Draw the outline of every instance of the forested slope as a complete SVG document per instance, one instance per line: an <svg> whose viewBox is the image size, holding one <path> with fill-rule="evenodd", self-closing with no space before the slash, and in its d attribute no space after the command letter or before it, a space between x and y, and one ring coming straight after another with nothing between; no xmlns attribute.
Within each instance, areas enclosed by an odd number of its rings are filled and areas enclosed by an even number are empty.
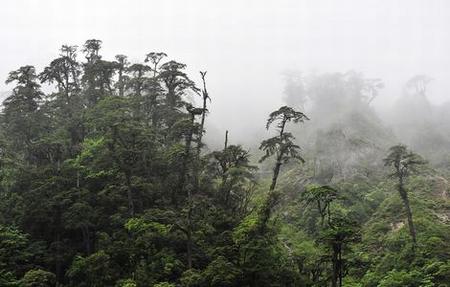
<svg viewBox="0 0 450 287"><path fill-rule="evenodd" d="M261 142L259 151L252 154L246 148L229 141L224 133L224 147L210 152L203 139L209 106L214 104L214 95L208 93L207 72L201 72L197 84L186 73L184 64L171 60L163 53L149 52L141 63L129 63L125 55L117 55L114 60L103 60L100 40L88 40L81 49L63 45L59 56L41 71L27 65L11 72L7 80L14 92L3 102L0 122L0 286L396 286L450 286L450 165L448 133L439 129L442 120L430 117L427 122L433 129L424 127L409 134L405 126L413 120L397 121L393 127L381 120L370 106L382 85L380 80L364 78L356 73L318 75L288 88L287 106L276 107L267 119L268 138ZM409 87L420 87L425 79L420 77L409 83Z"/></svg>

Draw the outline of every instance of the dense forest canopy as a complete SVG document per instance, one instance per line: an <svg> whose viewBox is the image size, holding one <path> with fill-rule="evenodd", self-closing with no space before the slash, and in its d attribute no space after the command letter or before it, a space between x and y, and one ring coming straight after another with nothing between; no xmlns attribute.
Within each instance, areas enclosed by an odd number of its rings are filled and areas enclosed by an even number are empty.
<svg viewBox="0 0 450 287"><path fill-rule="evenodd" d="M256 152L234 143L232 129L221 135L223 146L212 151L204 137L210 106L214 104L214 96L208 89L208 80L215 72L200 71L198 83L186 71L186 66L162 52L148 52L139 63L133 63L123 54L108 60L102 56L102 40L90 39L81 46L62 46L58 57L40 71L28 64L10 72L6 81L13 89L4 101L0 116L0 286L156 286L160 287L193 286L351 286L355 287L450 286L450 142L448 109L429 105L426 86L432 84L427 76L417 75L405 84L404 93L386 121L370 106L384 85L382 79L368 79L356 72L304 75L297 72L286 79L285 106L275 107L261 126L269 131Z"/></svg>

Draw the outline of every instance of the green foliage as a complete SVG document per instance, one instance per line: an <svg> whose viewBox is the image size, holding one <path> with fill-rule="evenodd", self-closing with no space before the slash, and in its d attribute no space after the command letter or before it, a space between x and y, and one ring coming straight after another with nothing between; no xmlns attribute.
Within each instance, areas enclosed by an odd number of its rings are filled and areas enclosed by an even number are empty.
<svg viewBox="0 0 450 287"><path fill-rule="evenodd" d="M13 273L14 272L9 272L4 270L0 270L0 286L11 287L19 287L20 281L16 279Z"/></svg>
<svg viewBox="0 0 450 287"><path fill-rule="evenodd" d="M397 145L390 148L388 156L384 160L384 164L387 166L393 166L395 170L393 176L400 177L407 177L412 173L417 172L417 168L422 165L426 163L420 156L408 150L406 146L402 145Z"/></svg>
<svg viewBox="0 0 450 287"><path fill-rule="evenodd" d="M111 265L110 256L103 251L101 250L87 257L77 256L75 258L67 272L67 276L73 286L104 286L111 285L113 281L114 273L114 266Z"/></svg>
<svg viewBox="0 0 450 287"><path fill-rule="evenodd" d="M176 285L171 283L165 282L162 282L158 283L152 286L155 287L175 287Z"/></svg>
<svg viewBox="0 0 450 287"><path fill-rule="evenodd" d="M25 287L52 287L56 286L56 275L50 272L38 269L36 270L31 270L27 272L24 276L21 281L21 284Z"/></svg>
<svg viewBox="0 0 450 287"><path fill-rule="evenodd" d="M241 277L241 272L237 266L230 262L223 256L220 256L209 264L203 273L204 278L209 282L209 286L236 286L239 281Z"/></svg>
<svg viewBox="0 0 450 287"><path fill-rule="evenodd" d="M137 287L137 285L135 281L131 279L125 279L123 280L119 280L116 284L115 286L118 287Z"/></svg>
<svg viewBox="0 0 450 287"><path fill-rule="evenodd" d="M402 271L397 271L393 270L388 273L380 282L378 286L381 287L399 287L403 286L420 287L429 287L436 286L432 282L430 278L417 271L408 272Z"/></svg>
<svg viewBox="0 0 450 287"><path fill-rule="evenodd" d="M143 219L137 218L130 218L125 225L125 227L129 232L136 233L141 233L147 231L152 231L162 235L163 236L167 235L170 230L170 226L164 225L157 222L147 222Z"/></svg>
<svg viewBox="0 0 450 287"><path fill-rule="evenodd" d="M259 160L262 162L272 155L276 155L278 163L287 163L291 158L298 159L303 162L305 160L300 156L299 151L300 147L292 141L296 138L290 133L285 131L286 124L290 122L297 123L303 123L304 121L309 119L306 115L301 112L297 111L290 107L283 106L270 114L266 126L268 130L272 123L278 122L277 127L279 130L279 135L268 139L261 142L260 149L265 152L264 156Z"/></svg>
<svg viewBox="0 0 450 287"><path fill-rule="evenodd" d="M122 54L109 61L102 57L100 40L90 39L79 49L84 56L80 62L76 46L63 46L58 55L39 74L33 66L24 66L10 73L6 82L14 86L0 113L0 286L10 287L29 286L125 287L224 286L337 286L341 278L344 286L447 286L450 281L450 215L448 170L425 168L424 160L401 145L391 147L382 168L384 148L394 140L368 105L382 85L378 79L365 79L356 73L330 74L316 77L302 88L302 105L308 97L315 121L301 130L302 153L295 138L301 132L290 124L310 120L305 114L285 105L270 114L266 124L267 130L274 125L277 133L260 144L261 154L253 155L243 146L227 143L219 150L207 150L202 139L207 111L206 72L201 72L203 88L199 89L186 73L187 65L168 59L163 52L148 52L143 63L132 63ZM408 179L401 182L409 202L417 231L417 246L413 253L406 223L405 195L392 194L392 181L386 176L388 168L392 168L397 179ZM262 155L261 162L273 157L274 166L256 165L254 158ZM205 102L201 107L194 106L191 95L200 95ZM41 91L40 83L51 86Z"/></svg>
<svg viewBox="0 0 450 287"><path fill-rule="evenodd" d="M8 278L12 276L12 274L20 274L27 266L32 255L32 250L29 250L29 240L27 236L15 228L13 227L4 226L0 225L0 269L2 272L4 278Z"/></svg>

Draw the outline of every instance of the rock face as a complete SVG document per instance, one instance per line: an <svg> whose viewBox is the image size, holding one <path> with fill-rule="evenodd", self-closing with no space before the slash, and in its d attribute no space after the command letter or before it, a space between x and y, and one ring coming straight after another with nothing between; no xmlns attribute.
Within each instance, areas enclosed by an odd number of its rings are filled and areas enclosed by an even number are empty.
<svg viewBox="0 0 450 287"><path fill-rule="evenodd" d="M444 200L448 200L448 194L450 190L450 184L446 178L440 176L436 176L432 178L433 182L433 192L435 196L440 197Z"/></svg>
<svg viewBox="0 0 450 287"><path fill-rule="evenodd" d="M389 224L391 225L391 228L392 232L396 232L402 228L405 224L404 222L397 222Z"/></svg>

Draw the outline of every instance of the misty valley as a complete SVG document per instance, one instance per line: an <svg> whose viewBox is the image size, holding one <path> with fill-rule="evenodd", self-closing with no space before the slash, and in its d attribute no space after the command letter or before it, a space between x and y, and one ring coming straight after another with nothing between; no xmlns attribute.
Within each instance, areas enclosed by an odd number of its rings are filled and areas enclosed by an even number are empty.
<svg viewBox="0 0 450 287"><path fill-rule="evenodd" d="M398 87L401 92L394 104L381 110L373 107L386 85L382 78L370 78L356 71L312 73L291 72L284 75L284 87L277 96L284 104L272 108L260 125L266 132L243 143L225 123L238 115L229 110L229 118L209 125L208 118L215 108L215 94L208 82L217 77L214 70L190 73L187 66L162 52L149 52L136 62L121 54L111 58L102 55L102 40L90 39L79 47L63 45L55 58L39 69L30 63L10 72L6 80L11 91L5 94L0 116L0 286L157 287L307 286L390 287L450 287L450 102L436 104L429 100L429 87L433 87L433 79L425 74L413 75ZM249 106L245 110L251 117L254 107ZM239 100L229 104L240 107Z"/></svg>

